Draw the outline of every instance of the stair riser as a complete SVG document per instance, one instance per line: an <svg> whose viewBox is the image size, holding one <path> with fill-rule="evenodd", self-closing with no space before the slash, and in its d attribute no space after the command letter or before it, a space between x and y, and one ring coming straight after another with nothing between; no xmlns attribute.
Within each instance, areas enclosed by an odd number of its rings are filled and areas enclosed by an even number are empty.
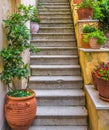
<svg viewBox="0 0 109 130"><path fill-rule="evenodd" d="M63 24L65 23L61 24L63 23L58 23L58 25L54 23L40 23L40 27L72 27L74 25L69 23Z"/></svg>
<svg viewBox="0 0 109 130"><path fill-rule="evenodd" d="M47 19L43 19L42 18L41 23L48 23L46 22L55 23L72 23L72 20L68 18L69 19L63 19L65 20L61 19L49 19L45 18Z"/></svg>
<svg viewBox="0 0 109 130"><path fill-rule="evenodd" d="M61 29L55 28L57 29L53 28L55 29L48 29L40 28L39 31L39 33L72 33L73 36L73 29Z"/></svg>
<svg viewBox="0 0 109 130"><path fill-rule="evenodd" d="M32 82L30 81L29 85L31 89L78 89L82 88L83 84L82 86L82 81L71 81L73 82L69 81L65 81L61 82L60 81L54 82L50 82L44 81L46 82L42 81L44 82Z"/></svg>
<svg viewBox="0 0 109 130"><path fill-rule="evenodd" d="M39 12L68 12L69 11L70 13L70 9L59 9L61 8L57 9L52 9L48 8L50 9L47 8L45 9L38 9ZM43 6L42 5L42 7L43 7Z"/></svg>
<svg viewBox="0 0 109 130"><path fill-rule="evenodd" d="M62 12L64 13L58 13L60 12L53 14L55 13L50 12L52 13L41 13L39 14L42 19L45 18L60 18L64 17L62 18L71 17L71 14L67 12L66 13Z"/></svg>
<svg viewBox="0 0 109 130"><path fill-rule="evenodd" d="M83 116L78 117L74 116L75 117L62 117L64 116L60 117L38 117L37 115L37 120L34 121L33 125L37 125L35 126L40 125L40 126L43 125L50 125L48 126L57 125L55 126L61 125L59 126L66 125L79 125L77 126L81 125L84 126L82 125L87 125L87 122L86 117L81 117Z"/></svg>
<svg viewBox="0 0 109 130"><path fill-rule="evenodd" d="M66 3L64 2L68 3L68 0L52 0L52 3L63 3L61 2ZM51 3L51 0L45 0L47 1L43 0L38 0L38 2L45 3Z"/></svg>
<svg viewBox="0 0 109 130"><path fill-rule="evenodd" d="M60 97L62 98L56 97L58 98L50 97L51 98L47 97L49 98L45 97L37 97L37 102L38 106L58 106L56 105L61 106L75 106L80 105L81 106L85 105L85 101L84 97Z"/></svg>
<svg viewBox="0 0 109 130"><path fill-rule="evenodd" d="M45 58L47 59L43 58L39 59L41 58L33 58L30 60L30 64L33 65L37 65L35 64L40 65L48 65L46 64L51 65L57 65L55 64L59 65L63 65L61 64L66 65L72 64L73 66L73 64L77 65L78 63L78 59L76 58L71 59L73 58L70 59L68 58L65 59L65 58L60 59L62 58L56 59L58 58L54 59L56 58Z"/></svg>
<svg viewBox="0 0 109 130"><path fill-rule="evenodd" d="M43 50L45 49L40 49L40 52L36 54L39 55L73 55L77 54L77 50L70 50L72 49L68 50L67 49L65 50L58 50L56 49L52 50L54 49L46 50L48 49ZM34 55L34 54L33 53L33 55Z"/></svg>
<svg viewBox="0 0 109 130"><path fill-rule="evenodd" d="M62 34L64 35L57 34L59 35L47 35L41 34L43 35L37 34L36 35L32 35L32 40L39 39L45 39L43 40L48 39L73 39L75 37L71 34L70 36L70 34L66 35Z"/></svg>
<svg viewBox="0 0 109 130"><path fill-rule="evenodd" d="M31 44L38 47L38 46L43 47L63 47L61 46L66 47L75 47L76 45L75 40L74 43L72 39L72 42L67 41L69 42L62 41L64 42L60 41L59 42L51 41L53 42L49 41L39 41L41 42L37 41L31 43Z"/></svg>
<svg viewBox="0 0 109 130"><path fill-rule="evenodd" d="M48 69L31 69L31 70L32 73L30 73L34 76L43 76L41 75L46 76L61 76L59 75L64 76L76 76L80 75L80 69L74 68L76 69L53 69L55 70L51 69L52 70Z"/></svg>

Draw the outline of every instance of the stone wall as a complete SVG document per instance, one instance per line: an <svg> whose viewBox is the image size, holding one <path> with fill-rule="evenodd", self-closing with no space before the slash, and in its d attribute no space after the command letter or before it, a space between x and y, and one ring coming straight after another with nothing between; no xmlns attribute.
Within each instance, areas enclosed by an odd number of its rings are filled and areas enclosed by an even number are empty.
<svg viewBox="0 0 109 130"><path fill-rule="evenodd" d="M0 50L4 47L6 46L6 39L5 30L3 29L2 20L7 18L7 16L16 10L16 6L17 8L21 2L22 3L26 5L33 4L31 5L35 5L36 4L36 0L28 0L28 3L27 0L1 0L0 3ZM7 91L5 90L7 90L5 86L0 82L0 130L5 130L4 125L4 108L5 96ZM0 72L1 74L3 63L1 57L0 58ZM25 53L26 57L28 57L27 54L26 55ZM29 27L29 24L28 25Z"/></svg>

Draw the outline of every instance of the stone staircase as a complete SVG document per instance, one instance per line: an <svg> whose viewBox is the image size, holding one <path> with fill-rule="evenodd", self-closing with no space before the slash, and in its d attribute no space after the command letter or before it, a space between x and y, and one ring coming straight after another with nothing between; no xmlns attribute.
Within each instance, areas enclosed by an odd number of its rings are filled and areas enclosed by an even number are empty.
<svg viewBox="0 0 109 130"><path fill-rule="evenodd" d="M69 2L68 0L38 0L42 4L39 8L39 13L42 18L40 25L40 29L38 34L32 34L31 44L40 48L41 52L36 55L31 53L30 60L31 75L29 85L31 89L35 90L38 103L38 106L35 120L33 124L29 130L84 130L88 130L87 121L87 111L85 107L85 95L82 89L83 85L83 81L81 75L80 67L79 63L75 37L74 32L73 22L72 20Z"/></svg>

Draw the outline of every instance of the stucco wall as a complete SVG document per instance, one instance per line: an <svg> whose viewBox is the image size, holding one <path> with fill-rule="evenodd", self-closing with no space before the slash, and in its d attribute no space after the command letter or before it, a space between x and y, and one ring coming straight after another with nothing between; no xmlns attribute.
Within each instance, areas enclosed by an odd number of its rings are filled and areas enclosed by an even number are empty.
<svg viewBox="0 0 109 130"><path fill-rule="evenodd" d="M3 29L2 24L2 20L7 18L7 16L16 10L16 6L17 8L21 2L22 3L28 5L30 4L35 5L36 3L35 1L37 0L27 0L29 1L25 0L1 0L0 3L0 50L4 47L6 46L6 40L5 31ZM0 130L5 130L4 125L4 104L5 100L6 88L1 82L0 80ZM3 66L2 68L3 64L2 66L3 63L1 57L0 58L0 73L1 73ZM27 55L26 57L28 57Z"/></svg>

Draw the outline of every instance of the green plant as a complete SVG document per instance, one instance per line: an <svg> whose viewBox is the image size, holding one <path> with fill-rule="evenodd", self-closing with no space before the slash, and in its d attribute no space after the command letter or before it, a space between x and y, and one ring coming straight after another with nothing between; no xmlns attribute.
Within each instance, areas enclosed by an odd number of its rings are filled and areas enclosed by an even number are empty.
<svg viewBox="0 0 109 130"><path fill-rule="evenodd" d="M83 33L90 33L96 31L97 29L95 26L91 25L85 25L82 30Z"/></svg>
<svg viewBox="0 0 109 130"><path fill-rule="evenodd" d="M107 39L104 34L102 30L101 32L99 29L95 31L90 33L86 34L84 38L84 42L88 43L86 42L88 42L90 38L96 38L97 39L97 43L102 45L102 43L103 45L106 40Z"/></svg>
<svg viewBox="0 0 109 130"><path fill-rule="evenodd" d="M11 95L11 93L14 92L12 95L16 96L16 94L14 93L16 93L21 92L17 90L16 86L14 81L16 78L20 80L24 78L28 79L29 73L28 66L29 65L24 63L21 54L27 49L28 49L32 52L36 52L35 53L39 51L39 49L29 44L29 40L30 36L29 30L26 25L25 25L27 21L31 19L32 15L33 15L34 7L30 5L27 7L23 5L20 5L17 11L18 12L13 13L12 15L7 18L9 19L2 21L4 22L4 26L7 32L6 37L7 35L7 46L1 50L0 54L3 59L4 67L1 76L1 80L5 82L8 85L9 93L7 94ZM23 95L27 96L29 95L27 90L27 93L25 88L26 95L25 94L21 94L21 96ZM20 94L17 94L18 95L20 96Z"/></svg>
<svg viewBox="0 0 109 130"><path fill-rule="evenodd" d="M33 14L30 20L32 22L40 23L40 19L37 8L33 8Z"/></svg>
<svg viewBox="0 0 109 130"><path fill-rule="evenodd" d="M82 0L82 2L77 5L77 8L93 8L94 2L93 0Z"/></svg>

